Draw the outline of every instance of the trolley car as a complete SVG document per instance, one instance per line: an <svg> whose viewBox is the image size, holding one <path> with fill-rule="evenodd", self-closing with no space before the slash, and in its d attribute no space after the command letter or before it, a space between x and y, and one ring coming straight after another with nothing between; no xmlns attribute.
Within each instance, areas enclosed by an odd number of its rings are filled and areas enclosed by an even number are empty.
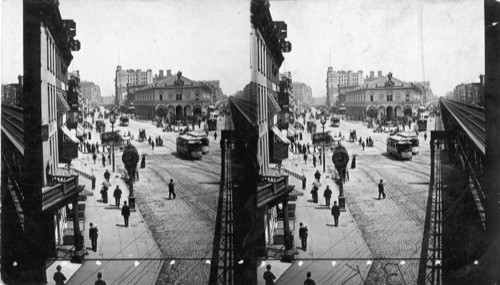
<svg viewBox="0 0 500 285"><path fill-rule="evenodd" d="M410 140L402 137L400 136L395 135L387 138L387 152L396 156L400 159L406 159L411 160L412 158L412 146Z"/></svg>
<svg viewBox="0 0 500 285"><path fill-rule="evenodd" d="M129 124L129 118L126 116L121 116L120 119L120 126L128 126Z"/></svg>
<svg viewBox="0 0 500 285"><path fill-rule="evenodd" d="M208 137L205 133L193 132L188 132L187 135L200 140L202 145L202 153L204 154L209 153L209 141Z"/></svg>
<svg viewBox="0 0 500 285"><path fill-rule="evenodd" d="M403 132L402 133L398 133L397 135L403 138L404 138L408 139L411 143L411 146L412 154L418 154L419 152L419 141L418 137L415 134Z"/></svg>
<svg viewBox="0 0 500 285"><path fill-rule="evenodd" d="M196 138L190 136L184 135L178 137L176 142L177 152L192 159L201 159L202 157L202 144L200 140Z"/></svg>
<svg viewBox="0 0 500 285"><path fill-rule="evenodd" d="M331 121L331 126L334 127L339 127L340 125L340 119L337 115L333 115L335 116L332 116Z"/></svg>

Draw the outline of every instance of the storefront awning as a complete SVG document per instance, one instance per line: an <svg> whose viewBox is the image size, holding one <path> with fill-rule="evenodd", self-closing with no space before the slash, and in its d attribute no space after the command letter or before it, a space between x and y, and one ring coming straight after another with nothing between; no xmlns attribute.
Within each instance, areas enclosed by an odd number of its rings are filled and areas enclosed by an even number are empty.
<svg viewBox="0 0 500 285"><path fill-rule="evenodd" d="M80 124L80 123L77 124L76 133L77 137L79 136L83 136L84 132L85 134L85 130Z"/></svg>
<svg viewBox="0 0 500 285"><path fill-rule="evenodd" d="M287 132L287 138L294 138L296 131L294 127L290 124L289 125Z"/></svg>
<svg viewBox="0 0 500 285"><path fill-rule="evenodd" d="M268 92L267 101L268 112L272 114L275 114L281 111L281 109L278 103L274 97L271 92Z"/></svg>
<svg viewBox="0 0 500 285"><path fill-rule="evenodd" d="M57 109L58 113L63 114L64 114L70 110L70 106L68 104L66 100L59 91L58 93L57 91Z"/></svg>
<svg viewBox="0 0 500 285"><path fill-rule="evenodd" d="M290 144L290 142L280 130L275 126L274 127L273 125L272 130L277 138L282 142L286 144Z"/></svg>
<svg viewBox="0 0 500 285"><path fill-rule="evenodd" d="M68 128L64 125L63 124L60 128L64 134L67 140L72 141L74 143L75 143L79 144L80 142Z"/></svg>

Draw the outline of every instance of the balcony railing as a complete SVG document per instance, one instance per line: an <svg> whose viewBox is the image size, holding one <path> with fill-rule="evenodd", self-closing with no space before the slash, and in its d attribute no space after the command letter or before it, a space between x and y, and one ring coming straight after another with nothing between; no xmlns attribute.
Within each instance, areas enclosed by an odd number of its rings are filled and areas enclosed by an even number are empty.
<svg viewBox="0 0 500 285"><path fill-rule="evenodd" d="M280 197L288 192L290 187L288 187L288 175L281 176L267 175L263 175L259 177L257 193L257 206L260 207Z"/></svg>
<svg viewBox="0 0 500 285"><path fill-rule="evenodd" d="M46 210L55 205L61 202L66 199L68 199L73 195L78 193L78 175L50 175L49 177L51 181L48 186L42 189L42 211Z"/></svg>

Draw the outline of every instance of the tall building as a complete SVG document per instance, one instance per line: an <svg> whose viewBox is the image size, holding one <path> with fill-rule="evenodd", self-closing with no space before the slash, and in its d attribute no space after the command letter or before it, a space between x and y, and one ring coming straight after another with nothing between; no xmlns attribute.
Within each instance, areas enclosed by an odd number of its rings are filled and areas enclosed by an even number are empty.
<svg viewBox="0 0 500 285"><path fill-rule="evenodd" d="M453 95L453 99L462 102L479 106L484 106L484 75L479 75L480 83L463 83L458 85L454 88Z"/></svg>
<svg viewBox="0 0 500 285"><path fill-rule="evenodd" d="M74 246L71 250L75 260L83 260L83 241L80 234L80 224L77 210L69 211L67 205L71 204L73 209L78 209L78 197L83 188L78 182L79 175L63 171L58 165L74 157L78 141L69 131L66 126L66 113L70 108L66 100L68 81L68 68L73 58L72 52L80 50L80 42L74 38L76 34L76 23L72 20L63 20L59 8L59 1L23 1L23 95L21 108L2 109L2 125L1 146L2 152L1 209L1 279L6 284L47 284L46 262L57 258L58 249L64 242L65 231L69 223L67 217L72 214L73 220L72 224ZM22 120L10 120L10 127L5 128L4 112L10 112L12 118L22 118Z"/></svg>
<svg viewBox="0 0 500 285"><path fill-rule="evenodd" d="M312 92L312 88L306 84L301 82L294 82L292 83L293 87L293 91L294 99L295 99L301 102L306 105L312 105L313 103Z"/></svg>
<svg viewBox="0 0 500 285"><path fill-rule="evenodd" d="M100 86L94 83L95 82L82 81L81 84L81 90L82 98L87 100L89 101L91 105L97 106L101 100L101 93Z"/></svg>
<svg viewBox="0 0 500 285"><path fill-rule="evenodd" d="M342 70L338 71L333 70L330 66L327 71L327 75L326 84L327 89L326 104L330 107L338 101L338 86L355 86L362 85L364 81L363 76L363 71L359 70L358 72L354 72L350 70L346 71Z"/></svg>
<svg viewBox="0 0 500 285"><path fill-rule="evenodd" d="M118 105L122 103L125 98L127 94L127 85L145 85L153 83L153 79L152 70L150 69L143 71L139 69L135 70L131 69L125 70L120 66L117 66L115 74L115 104Z"/></svg>
<svg viewBox="0 0 500 285"><path fill-rule="evenodd" d="M23 98L22 99L23 89L23 76L19 75L18 78L18 83L14 84L2 84L1 96L1 100L2 104L5 104L14 106L21 107Z"/></svg>

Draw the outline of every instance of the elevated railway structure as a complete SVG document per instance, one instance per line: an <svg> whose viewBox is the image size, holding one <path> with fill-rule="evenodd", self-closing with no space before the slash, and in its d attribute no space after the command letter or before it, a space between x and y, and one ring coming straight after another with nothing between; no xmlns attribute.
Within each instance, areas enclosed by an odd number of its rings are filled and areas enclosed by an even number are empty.
<svg viewBox="0 0 500 285"><path fill-rule="evenodd" d="M486 143L486 120L484 108L443 98L439 102L441 116L436 116L436 130L431 132L431 177L423 244L422 245L422 257L419 275L419 284L440 284L448 282L457 276L456 272L470 271L470 266L474 266L487 248L487 242L484 238L487 230L487 219L488 215L487 206L488 198L485 181ZM459 173L460 181L450 181L446 174L450 174L450 166Z"/></svg>

